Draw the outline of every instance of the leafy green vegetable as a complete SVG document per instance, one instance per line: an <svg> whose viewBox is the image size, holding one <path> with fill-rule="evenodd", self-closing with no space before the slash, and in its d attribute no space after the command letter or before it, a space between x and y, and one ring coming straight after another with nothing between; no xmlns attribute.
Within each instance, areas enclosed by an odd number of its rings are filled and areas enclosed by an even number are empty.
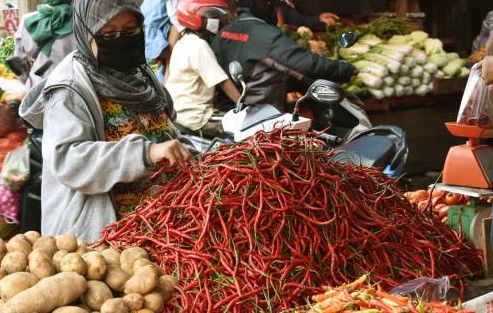
<svg viewBox="0 0 493 313"><path fill-rule="evenodd" d="M14 36L8 36L10 37L5 37L0 39L0 64L5 64L6 60L7 59L12 56L13 56L15 47L15 40Z"/></svg>

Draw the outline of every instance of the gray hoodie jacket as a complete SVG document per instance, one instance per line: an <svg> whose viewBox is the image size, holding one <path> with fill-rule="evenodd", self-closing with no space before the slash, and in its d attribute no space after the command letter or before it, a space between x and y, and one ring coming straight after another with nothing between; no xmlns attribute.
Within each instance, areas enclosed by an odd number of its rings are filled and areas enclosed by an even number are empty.
<svg viewBox="0 0 493 313"><path fill-rule="evenodd" d="M150 141L140 135L129 135L117 142L105 142L103 116L98 98L83 67L74 57L73 53L68 56L56 67L48 78L43 89L37 85L30 91L22 103L19 112L20 116L36 128L43 130L42 154L43 158L42 181L42 235L55 235L74 233L78 238L92 242L100 238L100 232L106 225L116 221L116 216L109 192L115 184L133 182L150 175L148 155Z"/></svg>

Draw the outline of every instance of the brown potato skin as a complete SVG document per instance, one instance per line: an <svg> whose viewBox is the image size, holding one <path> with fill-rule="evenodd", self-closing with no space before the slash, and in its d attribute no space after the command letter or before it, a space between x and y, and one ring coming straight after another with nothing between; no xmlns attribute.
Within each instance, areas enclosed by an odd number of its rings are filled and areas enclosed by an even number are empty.
<svg viewBox="0 0 493 313"><path fill-rule="evenodd" d="M143 259L148 259L149 257L148 253L142 248L138 247L133 247L123 251L120 255L120 265L122 269L130 275L134 274L133 268L134 262L140 259L145 258Z"/></svg>
<svg viewBox="0 0 493 313"><path fill-rule="evenodd" d="M40 279L43 278L55 275L57 271L56 270L51 258L46 255L43 251L44 250L36 249L30 253L29 258L29 268L30 272Z"/></svg>
<svg viewBox="0 0 493 313"><path fill-rule="evenodd" d="M78 245L76 236L73 234L67 234L56 237L56 246L58 250L67 250L69 253L74 252L78 249Z"/></svg>
<svg viewBox="0 0 493 313"><path fill-rule="evenodd" d="M87 289L83 297L84 303L88 305L92 310L100 310L103 303L108 300L113 298L113 295L109 287L103 282L95 280L91 280L87 282Z"/></svg>
<svg viewBox="0 0 493 313"><path fill-rule="evenodd" d="M87 270L87 265L86 263L78 253L72 252L74 253L69 253L63 257L60 267L61 272L74 272L79 274L83 276L86 274Z"/></svg>
<svg viewBox="0 0 493 313"><path fill-rule="evenodd" d="M130 276L119 267L114 265L110 265L108 268L107 273L105 279L105 283L112 289L120 292L124 290L125 283L130 279Z"/></svg>

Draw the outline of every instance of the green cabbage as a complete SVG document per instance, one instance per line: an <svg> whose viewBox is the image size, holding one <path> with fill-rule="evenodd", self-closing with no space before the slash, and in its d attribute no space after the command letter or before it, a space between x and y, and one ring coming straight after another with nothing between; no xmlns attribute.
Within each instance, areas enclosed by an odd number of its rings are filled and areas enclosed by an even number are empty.
<svg viewBox="0 0 493 313"><path fill-rule="evenodd" d="M392 45L397 44L406 44L411 38L405 35L393 35L388 41L388 43Z"/></svg>
<svg viewBox="0 0 493 313"><path fill-rule="evenodd" d="M412 53L412 57L415 59L417 64L422 65L426 63L427 61L427 56L425 52L421 50L417 49L414 49Z"/></svg>
<svg viewBox="0 0 493 313"><path fill-rule="evenodd" d="M447 56L446 53L434 53L436 54L431 54L428 59L428 62L436 64L439 68L441 68L445 66L448 62Z"/></svg>
<svg viewBox="0 0 493 313"><path fill-rule="evenodd" d="M374 46L379 44L383 41L380 38L373 34L368 34L364 36L357 42L363 44L370 46Z"/></svg>
<svg viewBox="0 0 493 313"><path fill-rule="evenodd" d="M465 63L465 61L461 59L455 59L451 61L443 68L443 70L444 74L449 76L453 77L461 73L461 70Z"/></svg>
<svg viewBox="0 0 493 313"><path fill-rule="evenodd" d="M359 80L363 82L363 84L370 88L376 89L380 88L383 84L383 82L382 78L379 77L369 73L363 73L365 72L361 73L358 73L357 78Z"/></svg>
<svg viewBox="0 0 493 313"><path fill-rule="evenodd" d="M420 43L425 41L425 40L429 38L429 36L426 32L420 31L414 31L410 33L411 38L416 42Z"/></svg>
<svg viewBox="0 0 493 313"><path fill-rule="evenodd" d="M360 60L352 64L360 71L358 72L363 72L370 73L377 76L382 78L388 75L389 73L388 68L380 64L376 63L366 60Z"/></svg>
<svg viewBox="0 0 493 313"><path fill-rule="evenodd" d="M439 39L435 39L429 38L424 41L423 45L425 49L426 54L429 55L433 54L442 53L444 52L443 48L443 44Z"/></svg>

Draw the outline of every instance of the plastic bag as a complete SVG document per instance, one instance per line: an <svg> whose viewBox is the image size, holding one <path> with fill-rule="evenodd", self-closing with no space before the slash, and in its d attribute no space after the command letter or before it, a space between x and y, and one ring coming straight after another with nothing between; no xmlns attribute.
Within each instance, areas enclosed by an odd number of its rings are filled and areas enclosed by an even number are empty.
<svg viewBox="0 0 493 313"><path fill-rule="evenodd" d="M2 184L0 184L0 217L3 217L9 223L13 223L18 224L18 213L20 209L20 195L19 191L13 190L9 188Z"/></svg>
<svg viewBox="0 0 493 313"><path fill-rule="evenodd" d="M448 276L444 276L444 277L436 279L427 277L418 278L398 286L391 290L390 294L406 296L416 297L422 300L429 301L442 301L446 300L448 292L450 288L450 281Z"/></svg>
<svg viewBox="0 0 493 313"><path fill-rule="evenodd" d="M476 63L471 70L462 99L457 119L457 123L478 126L482 128L489 128L493 126L493 85L486 85L486 82L481 77L481 72L477 69L478 65Z"/></svg>
<svg viewBox="0 0 493 313"><path fill-rule="evenodd" d="M3 182L4 185L14 190L18 190L29 180L30 174L29 151L28 144L24 144L12 151L7 154L4 160L2 170L1 170Z"/></svg>

